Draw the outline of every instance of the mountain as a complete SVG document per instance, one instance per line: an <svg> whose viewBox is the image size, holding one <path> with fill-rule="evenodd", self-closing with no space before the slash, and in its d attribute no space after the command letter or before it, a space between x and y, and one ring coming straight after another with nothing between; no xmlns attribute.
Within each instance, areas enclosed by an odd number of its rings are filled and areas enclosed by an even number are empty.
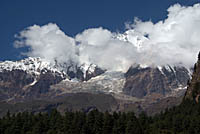
<svg viewBox="0 0 200 134"><path fill-rule="evenodd" d="M153 94L157 94L161 95L166 96L172 93L176 93L174 94L175 96L177 92L182 89L186 89L187 84L186 86L187 80L191 79L190 78L190 71L187 69L183 67L174 67L168 66L152 68L148 67L143 68L139 66L135 67L131 67L125 74L126 80L126 82L123 89L124 93L132 96L140 98Z"/></svg>
<svg viewBox="0 0 200 134"><path fill-rule="evenodd" d="M144 48L142 48L142 43L147 40L148 40L148 36L146 37L144 36L140 33L139 33L132 29L129 29L131 30L127 30L125 33L121 34L119 34L115 37L118 39L122 41L128 42L134 45L137 49L139 51Z"/></svg>
<svg viewBox="0 0 200 134"><path fill-rule="evenodd" d="M194 71L192 75L192 79L189 81L188 82L188 87L184 97L185 101L187 99L196 101L197 103L199 102L200 90L200 76L199 78L200 74L200 54L199 52L197 63L195 63L194 67Z"/></svg>
<svg viewBox="0 0 200 134"><path fill-rule="evenodd" d="M144 111L150 114L154 114L168 107L171 107L180 103L186 89L188 79L190 79L190 70L183 67L173 66L163 66L151 67L139 65L131 66L126 73L106 70L101 68L94 64L87 64L77 65L73 63L60 64L56 61L52 63L40 58L30 57L19 61L5 61L0 63L0 103L3 107L0 108L0 115L7 110L14 111L28 110L33 111L47 111L52 108L56 108L63 112L67 110L82 110L87 111L94 108L100 109L103 111L128 111L133 110L137 113ZM16 103L18 107L15 107Z"/></svg>

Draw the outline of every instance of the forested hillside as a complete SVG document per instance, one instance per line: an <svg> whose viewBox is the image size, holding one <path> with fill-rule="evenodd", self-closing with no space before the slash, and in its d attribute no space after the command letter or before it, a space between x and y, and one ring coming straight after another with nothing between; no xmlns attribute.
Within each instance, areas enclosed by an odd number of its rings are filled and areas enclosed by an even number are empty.
<svg viewBox="0 0 200 134"><path fill-rule="evenodd" d="M186 99L180 106L169 109L162 113L153 117L148 117L145 113L141 113L137 118L133 112L125 113L115 113L111 114L107 112L103 113L96 110L91 111L87 114L82 112L67 112L63 115L56 111L57 110L52 110L51 113L43 113L33 114L26 112L16 114L12 115L8 112L6 116L0 119L0 133L3 134L176 134L198 134L200 131L200 105Z"/></svg>

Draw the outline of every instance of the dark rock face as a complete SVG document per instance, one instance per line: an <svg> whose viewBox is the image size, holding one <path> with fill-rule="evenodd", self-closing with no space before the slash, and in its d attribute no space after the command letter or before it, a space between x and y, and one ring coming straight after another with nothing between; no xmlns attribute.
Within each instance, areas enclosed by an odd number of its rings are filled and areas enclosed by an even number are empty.
<svg viewBox="0 0 200 134"><path fill-rule="evenodd" d="M188 70L183 67L175 67L176 75L176 79L177 77L178 82L180 82L180 84L187 86L187 82L190 78L191 77L187 74L189 73Z"/></svg>
<svg viewBox="0 0 200 134"><path fill-rule="evenodd" d="M3 85L6 87L7 85L11 85L9 87L11 86L13 88L19 88L19 89L28 84L32 83L34 81L34 77L29 74L28 74L22 70L18 70L8 71L5 70L4 72L0 72L0 81L4 83L8 83Z"/></svg>
<svg viewBox="0 0 200 134"><path fill-rule="evenodd" d="M198 60L196 64L194 66L194 72L193 72L191 81L188 82L188 87L186 92L185 95L184 99L187 99L196 101L197 103L199 102L200 90L200 54L199 52Z"/></svg>
<svg viewBox="0 0 200 134"><path fill-rule="evenodd" d="M169 86L172 88L177 88L179 84L180 85L187 86L187 82L190 78L189 73L187 69L183 67L173 67L175 68L170 67L168 68L172 71L170 72L165 68L162 69L162 70L166 77L165 77Z"/></svg>
<svg viewBox="0 0 200 134"><path fill-rule="evenodd" d="M12 98L14 101L19 99L20 98L30 97L31 95L31 98L36 98L40 96L42 94L46 93L50 87L50 86L58 83L64 79L58 74L53 73L45 70L42 70L40 75L39 76L35 76L31 74L29 74L22 70L16 70L8 71L4 70L6 71L0 72L0 100L7 100ZM36 78L37 82L35 84L31 85L34 81Z"/></svg>
<svg viewBox="0 0 200 134"><path fill-rule="evenodd" d="M187 81L190 78L188 70L183 67L174 67L173 69L169 67L168 69L164 68L161 70L157 68L149 68L151 67L145 68L135 67L131 67L127 72L125 75L126 79L126 82L123 91L125 94L133 96L139 98L141 98L145 96L150 95L153 93L156 93L164 96L168 93L172 91L174 89L180 87L180 85L183 87L187 85Z"/></svg>
<svg viewBox="0 0 200 134"><path fill-rule="evenodd" d="M95 77L104 73L105 73L105 70L102 69L98 67L96 67L94 71L93 73L92 71L92 73L87 70L86 72L86 76L85 81L87 81L93 77Z"/></svg>
<svg viewBox="0 0 200 134"><path fill-rule="evenodd" d="M48 71L44 73L41 73L37 81L34 85L29 88L30 92L29 91L27 95L32 96L39 96L40 94L44 94L48 92L51 85L57 84L63 80L63 78L61 76L53 74L52 72Z"/></svg>
<svg viewBox="0 0 200 134"><path fill-rule="evenodd" d="M82 81L84 81L84 73L80 70L81 69L76 66L75 67L73 66L69 66L67 69L67 74L70 78L71 79L77 78L78 79Z"/></svg>
<svg viewBox="0 0 200 134"><path fill-rule="evenodd" d="M165 93L164 86L162 83L163 83L164 77L160 72L159 74L159 70L155 69L148 68L142 69L138 68L134 68L133 71L129 71L133 69L130 69L126 74L126 82L123 91L127 94L136 97L141 98L153 92L155 92L163 94ZM131 72L131 74L128 73Z"/></svg>
<svg viewBox="0 0 200 134"><path fill-rule="evenodd" d="M34 81L34 77L32 75L28 74L22 70L14 70L11 72L12 71L8 71L4 70L6 71L0 72L0 100L8 99L13 97L18 94L19 96L19 94L23 94L23 90L22 89L27 85L33 82Z"/></svg>
<svg viewBox="0 0 200 134"><path fill-rule="evenodd" d="M95 67L93 72L90 71L88 67L88 71L87 69L85 73L86 73L84 77L84 72L80 69L82 68L75 66L77 67L71 67L73 66L69 67L68 66L67 73L70 78L71 79L72 79L76 78L81 81L87 81L93 77L95 77L104 73L106 71L98 67Z"/></svg>

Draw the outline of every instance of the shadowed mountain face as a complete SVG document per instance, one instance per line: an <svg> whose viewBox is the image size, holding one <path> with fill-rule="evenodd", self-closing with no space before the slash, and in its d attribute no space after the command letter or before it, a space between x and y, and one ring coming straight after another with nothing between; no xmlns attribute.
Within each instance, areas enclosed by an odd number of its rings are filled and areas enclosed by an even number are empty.
<svg viewBox="0 0 200 134"><path fill-rule="evenodd" d="M47 93L51 85L56 84L63 80L64 79L60 76L52 73L53 72L48 72L42 73L38 76L33 75L26 72L22 70L14 70L10 71L4 71L0 73L0 88L1 92L0 93L2 94L0 100L12 101L16 101L19 99L25 99L23 98L31 99L41 95L42 94ZM31 98L26 98L29 97Z"/></svg>
<svg viewBox="0 0 200 134"><path fill-rule="evenodd" d="M17 95L17 96L21 96L23 93L24 92L23 89L25 86L31 84L34 80L34 76L28 74L22 70L18 70L8 71L4 70L6 71L0 72L0 100L9 100Z"/></svg>
<svg viewBox="0 0 200 134"><path fill-rule="evenodd" d="M153 114L169 107L179 104L181 99L183 96L187 82L190 77L188 70L183 67L171 67L169 66L152 68L148 67L143 68L139 66L135 67L130 67L126 73L120 72L106 71L94 65L70 66L64 65L67 67L52 66L50 63L43 61L39 58L29 58L21 61L13 62L8 61L0 63L0 105L2 104L2 109L0 109L0 114L9 108L11 112L15 104L19 104L14 111L19 111L24 110L24 105L30 105L27 109L30 111L48 111L49 108L56 108L63 112L67 110L85 110L87 111L93 108L99 108L103 111L128 111L133 110L137 113L144 110L148 113ZM37 105L31 105L29 103L34 103ZM155 106L158 107L156 110Z"/></svg>
<svg viewBox="0 0 200 134"><path fill-rule="evenodd" d="M199 103L200 91L200 52L198 56L198 60L197 62L194 66L194 72L193 72L191 81L188 82L188 86L184 99L187 99L197 101L195 102Z"/></svg>
<svg viewBox="0 0 200 134"><path fill-rule="evenodd" d="M91 65L89 66L84 70L83 71L82 67L80 67L74 66L76 67L71 66L67 68L67 75L68 75L70 79L72 79L76 78L81 81L87 81L93 77L95 77L104 73L106 71L96 66L93 66ZM73 70L70 68L74 68Z"/></svg>
<svg viewBox="0 0 200 134"><path fill-rule="evenodd" d="M156 93L164 96L176 89L183 88L187 86L187 82L189 79L190 78L189 73L187 69L183 67L174 67L174 68L167 66L168 67L158 68L149 68L151 67L143 68L138 67L132 68L130 68L125 75L126 79L126 82L124 87L123 90L125 94L140 98L144 97L145 96L151 95L152 93Z"/></svg>

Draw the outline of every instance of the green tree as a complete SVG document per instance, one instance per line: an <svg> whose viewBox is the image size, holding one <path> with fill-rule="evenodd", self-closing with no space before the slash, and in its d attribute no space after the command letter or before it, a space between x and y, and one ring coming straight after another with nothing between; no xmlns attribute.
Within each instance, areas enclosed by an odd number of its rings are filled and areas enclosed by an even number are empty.
<svg viewBox="0 0 200 134"><path fill-rule="evenodd" d="M129 134L142 134L142 132L143 134L142 129L140 125L139 122L136 117L134 113L132 112L130 112L129 114L128 112L127 119L126 132L124 133Z"/></svg>
<svg viewBox="0 0 200 134"><path fill-rule="evenodd" d="M111 115L112 114L110 114L107 112L105 112L104 115L103 119L104 117L103 121L104 119L103 124L103 134L111 134L112 133L113 123L113 119Z"/></svg>

